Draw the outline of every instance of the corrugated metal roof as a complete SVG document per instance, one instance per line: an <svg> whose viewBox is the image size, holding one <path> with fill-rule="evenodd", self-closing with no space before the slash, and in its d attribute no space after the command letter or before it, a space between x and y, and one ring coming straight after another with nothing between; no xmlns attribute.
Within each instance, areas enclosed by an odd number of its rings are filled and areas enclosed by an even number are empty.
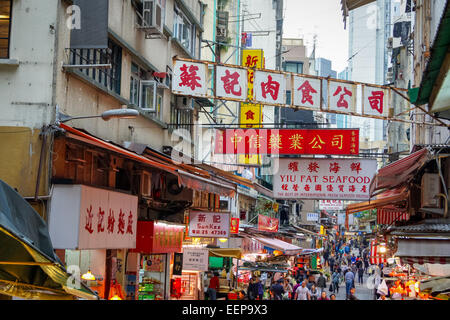
<svg viewBox="0 0 450 320"><path fill-rule="evenodd" d="M393 235L424 233L450 233L450 219L429 219L417 224L411 225L392 227L390 229L390 233Z"/></svg>

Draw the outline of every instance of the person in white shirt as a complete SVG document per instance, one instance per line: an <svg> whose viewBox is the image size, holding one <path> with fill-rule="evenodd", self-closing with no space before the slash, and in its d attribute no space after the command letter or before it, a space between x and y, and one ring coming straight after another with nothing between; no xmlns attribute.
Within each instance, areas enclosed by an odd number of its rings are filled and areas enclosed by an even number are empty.
<svg viewBox="0 0 450 320"><path fill-rule="evenodd" d="M311 295L310 291L306 286L306 281L303 281L301 286L300 286L296 289L295 296L295 300L311 300Z"/></svg>

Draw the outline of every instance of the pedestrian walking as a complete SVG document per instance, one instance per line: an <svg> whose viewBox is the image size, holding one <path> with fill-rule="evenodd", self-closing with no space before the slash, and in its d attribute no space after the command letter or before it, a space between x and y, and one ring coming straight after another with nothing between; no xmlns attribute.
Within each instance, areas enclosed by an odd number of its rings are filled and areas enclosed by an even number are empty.
<svg viewBox="0 0 450 320"><path fill-rule="evenodd" d="M335 260L334 256L332 254L330 258L329 257L329 262L330 272L333 273L336 261Z"/></svg>
<svg viewBox="0 0 450 320"><path fill-rule="evenodd" d="M302 285L297 288L295 294L295 300L311 300L311 297L310 290L307 288L306 283L307 285L306 280L302 282Z"/></svg>
<svg viewBox="0 0 450 320"><path fill-rule="evenodd" d="M295 299L295 295L297 288L301 286L302 281L298 280L296 280L296 284L294 285L291 297L293 301Z"/></svg>
<svg viewBox="0 0 450 320"><path fill-rule="evenodd" d="M320 298L317 300L330 300L327 296L326 292L324 290L321 294Z"/></svg>
<svg viewBox="0 0 450 320"><path fill-rule="evenodd" d="M319 288L320 292L323 292L326 287L326 279L323 275L321 271L319 274L319 277L317 281L317 287Z"/></svg>
<svg viewBox="0 0 450 320"><path fill-rule="evenodd" d="M258 292L257 287L255 283L255 279L252 277L249 281L249 285L247 290L247 294L248 300L256 300L258 295Z"/></svg>
<svg viewBox="0 0 450 320"><path fill-rule="evenodd" d="M364 269L361 265L360 268L358 270L358 282L359 284L363 284Z"/></svg>
<svg viewBox="0 0 450 320"><path fill-rule="evenodd" d="M332 276L332 281L333 293L338 293L339 291L339 284L341 279L341 275L336 271L335 271Z"/></svg>
<svg viewBox="0 0 450 320"><path fill-rule="evenodd" d="M290 299L290 295L293 289L293 288L288 279L285 279L283 285L284 292L283 296L283 300L288 300Z"/></svg>
<svg viewBox="0 0 450 320"><path fill-rule="evenodd" d="M282 284L283 282L283 280L282 279L278 279L278 281L271 286L271 289L273 300L282 300L282 297L284 293L284 289Z"/></svg>
<svg viewBox="0 0 450 320"><path fill-rule="evenodd" d="M350 294L348 300L359 300L355 295L355 288L351 288L350 290Z"/></svg>
<svg viewBox="0 0 450 320"><path fill-rule="evenodd" d="M348 270L344 276L346 285L346 299L348 299L350 295L350 291L354 286L354 280L355 276L353 272L350 270Z"/></svg>
<svg viewBox="0 0 450 320"><path fill-rule="evenodd" d="M311 300L317 300L320 296L321 293L319 291L314 284L313 286L312 284L310 292L311 298Z"/></svg>

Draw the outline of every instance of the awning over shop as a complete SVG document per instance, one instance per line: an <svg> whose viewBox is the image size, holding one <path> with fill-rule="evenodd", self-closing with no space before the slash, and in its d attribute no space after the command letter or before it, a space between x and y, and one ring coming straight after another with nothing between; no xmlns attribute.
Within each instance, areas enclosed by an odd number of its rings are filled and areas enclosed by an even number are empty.
<svg viewBox="0 0 450 320"><path fill-rule="evenodd" d="M299 231L303 233L310 234L308 235L320 237L325 237L325 235L321 235L318 233L313 232L307 229L302 228L295 225L293 225L294 228Z"/></svg>
<svg viewBox="0 0 450 320"><path fill-rule="evenodd" d="M260 242L264 245L275 250L283 251L284 254L289 255L295 255L299 253L303 250L302 248L286 242L278 239L273 238L259 237L255 237L256 240Z"/></svg>
<svg viewBox="0 0 450 320"><path fill-rule="evenodd" d="M377 224L384 225L389 225L397 221L407 221L411 218L409 212L405 209L401 209L391 206L387 206L385 207L379 208L377 211Z"/></svg>
<svg viewBox="0 0 450 320"><path fill-rule="evenodd" d="M210 248L209 251L209 256L216 257L226 257L231 258L242 259L242 249L238 248Z"/></svg>
<svg viewBox="0 0 450 320"><path fill-rule="evenodd" d="M177 167L172 165L166 164L148 159L148 158L131 151L103 140L81 131L71 127L64 124L60 124L61 128L67 131L66 136L77 140L97 146L115 152L132 159L159 169L164 170L173 174L177 175Z"/></svg>
<svg viewBox="0 0 450 320"><path fill-rule="evenodd" d="M375 176L370 185L370 194L372 195L375 191L387 188L391 189L406 183L410 179L411 179L420 168L427 163L430 157L429 150L424 148L400 160L394 162L380 169Z"/></svg>
<svg viewBox="0 0 450 320"><path fill-rule="evenodd" d="M28 299L43 299L47 300L64 299L72 300L78 298L97 300L98 296L83 284L79 283L79 289L75 284L71 288L69 279L71 275L67 273L54 251L46 223L32 207L14 190L0 179L0 244L0 293L5 295L16 296Z"/></svg>
<svg viewBox="0 0 450 320"><path fill-rule="evenodd" d="M348 218L349 214L371 209L380 208L394 205L399 204L407 200L409 196L409 192L407 186L383 192L375 196L373 200L348 205L346 209L346 227L348 230Z"/></svg>
<svg viewBox="0 0 450 320"><path fill-rule="evenodd" d="M407 264L412 264L416 263L419 264L432 263L445 264L450 263L450 239L398 239L398 248L395 256L400 258L401 262Z"/></svg>
<svg viewBox="0 0 450 320"><path fill-rule="evenodd" d="M222 196L233 197L235 196L236 186L232 184L222 181L219 182L197 176L181 170L178 170L179 176L179 182L185 187L199 191L203 191L218 194Z"/></svg>

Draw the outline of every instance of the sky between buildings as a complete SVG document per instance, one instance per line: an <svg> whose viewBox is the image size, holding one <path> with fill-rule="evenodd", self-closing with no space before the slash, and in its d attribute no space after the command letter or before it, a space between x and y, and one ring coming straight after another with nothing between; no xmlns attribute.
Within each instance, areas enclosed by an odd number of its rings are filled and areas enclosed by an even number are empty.
<svg viewBox="0 0 450 320"><path fill-rule="evenodd" d="M344 29L340 0L284 0L284 13L283 38L303 38L308 49L306 54L310 55L312 51L314 34L317 34L316 51L316 57L320 57L328 59L332 61L332 69L338 72L342 71L347 65L348 53L348 29Z"/></svg>

